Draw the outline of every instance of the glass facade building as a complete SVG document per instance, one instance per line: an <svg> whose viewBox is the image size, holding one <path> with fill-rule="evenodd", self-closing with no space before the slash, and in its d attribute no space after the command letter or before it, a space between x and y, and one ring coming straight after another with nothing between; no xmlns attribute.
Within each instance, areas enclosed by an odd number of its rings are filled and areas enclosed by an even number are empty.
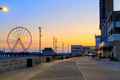
<svg viewBox="0 0 120 80"><path fill-rule="evenodd" d="M107 53L107 56L110 56L115 57L120 59L120 52L119 54L120 50L120 11L114 11L114 5L115 7L114 3L114 0L100 0L100 22L101 38L101 43L104 43L106 47L107 44L108 49L111 45L111 48L113 48L108 50L107 47L104 52L104 49L103 51L102 49L103 55Z"/></svg>
<svg viewBox="0 0 120 80"><path fill-rule="evenodd" d="M111 42L118 41L120 41L120 11L113 11L111 17L110 15L108 22L109 20L108 25L109 25L108 27L108 31L109 37L108 35L109 38L107 39Z"/></svg>
<svg viewBox="0 0 120 80"><path fill-rule="evenodd" d="M107 20L109 16L109 14L110 16L113 10L113 0L100 0L100 6L99 4L100 10L99 8L100 12L100 22L101 36L101 41L107 43L108 41L108 37L109 33L108 35L108 29Z"/></svg>

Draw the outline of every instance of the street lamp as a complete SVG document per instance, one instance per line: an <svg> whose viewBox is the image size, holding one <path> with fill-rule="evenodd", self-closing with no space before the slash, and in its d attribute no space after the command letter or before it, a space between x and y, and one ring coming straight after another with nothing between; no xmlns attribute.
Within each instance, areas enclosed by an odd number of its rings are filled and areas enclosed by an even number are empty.
<svg viewBox="0 0 120 80"><path fill-rule="evenodd" d="M4 12L8 12L9 11L8 7L4 6L0 6L0 11Z"/></svg>
<svg viewBox="0 0 120 80"><path fill-rule="evenodd" d="M9 10L8 9L8 7L4 6L0 6L0 12L5 12L6 14ZM1 48L1 47L0 46L0 48Z"/></svg>
<svg viewBox="0 0 120 80"><path fill-rule="evenodd" d="M39 50L41 54L41 40L42 38L41 39L42 35L41 37L42 32L42 28L40 26L39 29Z"/></svg>

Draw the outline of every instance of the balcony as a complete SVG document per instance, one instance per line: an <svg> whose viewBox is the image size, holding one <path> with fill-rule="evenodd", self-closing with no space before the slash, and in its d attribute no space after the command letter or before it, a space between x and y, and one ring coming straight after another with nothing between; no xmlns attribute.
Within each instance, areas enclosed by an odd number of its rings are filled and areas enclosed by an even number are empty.
<svg viewBox="0 0 120 80"><path fill-rule="evenodd" d="M112 34L108 39L108 40L113 42L114 41L120 41L120 34Z"/></svg>

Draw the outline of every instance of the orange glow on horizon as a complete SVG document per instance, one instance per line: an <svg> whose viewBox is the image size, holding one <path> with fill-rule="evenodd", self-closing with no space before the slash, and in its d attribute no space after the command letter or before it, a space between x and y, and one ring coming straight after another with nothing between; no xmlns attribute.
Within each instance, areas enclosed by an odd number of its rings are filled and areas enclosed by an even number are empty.
<svg viewBox="0 0 120 80"><path fill-rule="evenodd" d="M48 31L52 29L47 28L49 29L44 28L42 32L42 48L48 47L52 47L53 45L53 39L52 41L54 34L58 39L58 47L61 48L61 45L63 41L66 47L68 44L69 46L73 44L76 44L86 46L95 46L95 35L99 35L100 33L99 29L98 28L94 28L93 26L93 28L89 27L85 28L87 27L79 27L80 25L75 25L78 26L78 28L78 29L71 30L73 29L68 30L65 28L59 29L59 31L53 31L50 32ZM38 50L39 46L39 31L37 27L35 28L37 29L31 28L29 28L30 32L32 32L32 42L31 49L33 49ZM3 40L3 41L0 47L3 48L7 48L8 50L8 44L7 46L6 40ZM7 37L3 36L3 39L7 39L5 38ZM97 26L96 24L95 26ZM57 34L55 33L57 32ZM6 35L8 34L4 34Z"/></svg>

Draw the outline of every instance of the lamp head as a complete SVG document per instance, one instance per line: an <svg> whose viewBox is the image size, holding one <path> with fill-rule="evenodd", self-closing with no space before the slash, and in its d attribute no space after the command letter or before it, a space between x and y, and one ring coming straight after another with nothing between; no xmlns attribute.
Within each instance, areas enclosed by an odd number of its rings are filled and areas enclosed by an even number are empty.
<svg viewBox="0 0 120 80"><path fill-rule="evenodd" d="M0 11L4 12L8 12L9 11L8 7L4 6L2 6L1 8L0 6Z"/></svg>

